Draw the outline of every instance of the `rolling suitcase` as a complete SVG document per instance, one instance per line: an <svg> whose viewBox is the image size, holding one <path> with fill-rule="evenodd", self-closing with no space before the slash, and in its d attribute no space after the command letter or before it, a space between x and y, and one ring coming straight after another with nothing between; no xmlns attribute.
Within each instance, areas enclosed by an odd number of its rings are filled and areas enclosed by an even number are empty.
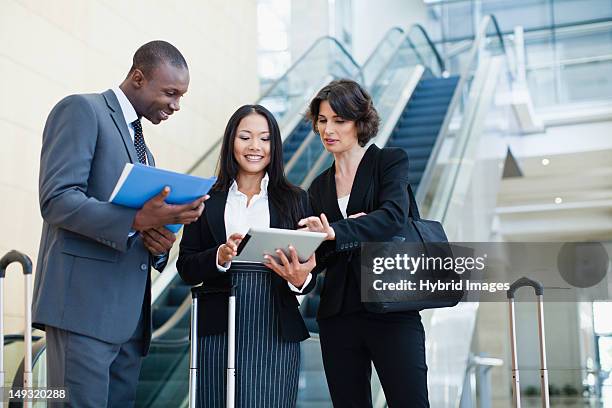
<svg viewBox="0 0 612 408"><path fill-rule="evenodd" d="M25 320L26 318L24 337L25 356L24 367L24 378L23 387L26 388L32 387L32 316L31 312L32 274L32 262L28 256L18 251L13 250L4 255L0 260L0 386L4 387L5 382L4 363L4 341L3 300L4 280L7 267L11 264L16 262L21 264L25 280ZM26 408L31 406L31 401L25 401L23 405Z"/></svg>
<svg viewBox="0 0 612 408"><path fill-rule="evenodd" d="M510 331L511 341L512 375L513 379L512 388L513 392L514 408L521 408L518 362L516 346L516 329L515 320L514 297L516 291L520 288L525 286L529 286L533 287L537 298L538 306L538 329L540 348L540 361L541 397L542 407L550 408L548 381L548 376L546 358L544 321L543 298L543 285L539 282L523 277L513 283L507 293L509 304Z"/></svg>
<svg viewBox="0 0 612 408"><path fill-rule="evenodd" d="M206 295L223 293L228 294L229 298L228 305L228 344L227 367L226 373L227 377L226 404L226 408L234 408L235 404L235 381L236 377L235 360L236 295L234 286L226 289L214 288L209 288L202 286L192 288L191 328L189 386L189 408L196 408L197 401L199 365L198 362L198 302L199 298Z"/></svg>

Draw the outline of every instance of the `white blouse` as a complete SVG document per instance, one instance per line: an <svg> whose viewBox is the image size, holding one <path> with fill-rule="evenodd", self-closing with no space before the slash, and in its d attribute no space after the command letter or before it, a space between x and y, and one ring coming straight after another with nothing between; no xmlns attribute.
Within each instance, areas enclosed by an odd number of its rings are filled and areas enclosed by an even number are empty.
<svg viewBox="0 0 612 408"><path fill-rule="evenodd" d="M340 210L342 215L346 220L347 216L347 208L350 197L350 194L348 195L337 199Z"/></svg>
<svg viewBox="0 0 612 408"><path fill-rule="evenodd" d="M228 192L224 215L224 219L226 232L226 240L234 233L246 234L251 227L270 227L270 218L267 189L269 181L269 177L267 172L260 184L260 192L252 197L247 204L248 197L243 193L238 190L237 181L233 182ZM312 279L312 274L309 274L301 290L288 282L287 283L292 291L301 293ZM223 265L217 264L217 269L222 272L227 271L231 266L231 261ZM217 260L219 250L217 250Z"/></svg>

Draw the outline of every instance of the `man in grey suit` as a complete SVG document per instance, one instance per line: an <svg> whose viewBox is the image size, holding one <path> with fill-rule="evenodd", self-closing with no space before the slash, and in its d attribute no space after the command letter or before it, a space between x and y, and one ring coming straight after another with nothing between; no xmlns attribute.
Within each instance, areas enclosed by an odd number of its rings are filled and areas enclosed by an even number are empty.
<svg viewBox="0 0 612 408"><path fill-rule="evenodd" d="M34 326L47 331L47 379L49 387L67 386L71 407L133 407L142 357L147 353L151 337L150 268L163 269L175 238L163 225L193 222L202 214L205 196L187 205L169 205L163 202L169 191L167 187L139 210L114 205L107 201L126 163L154 164L154 158L144 142L140 117L158 125L179 109L179 101L188 89L189 73L185 59L175 47L165 41L152 41L136 50L130 71L120 86L98 94L71 95L60 101L52 110L45 125L41 155L39 187L41 212L44 220L35 280L33 311Z"/></svg>

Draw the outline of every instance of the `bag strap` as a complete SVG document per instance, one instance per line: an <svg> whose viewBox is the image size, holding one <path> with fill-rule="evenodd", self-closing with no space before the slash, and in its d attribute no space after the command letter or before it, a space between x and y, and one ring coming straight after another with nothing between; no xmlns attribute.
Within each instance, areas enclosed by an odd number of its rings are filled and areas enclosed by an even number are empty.
<svg viewBox="0 0 612 408"><path fill-rule="evenodd" d="M409 217L410 217L414 220L419 220L421 219L418 207L416 201L415 196L411 187L410 183L409 183L407 188L409 196L410 207L409 208Z"/></svg>

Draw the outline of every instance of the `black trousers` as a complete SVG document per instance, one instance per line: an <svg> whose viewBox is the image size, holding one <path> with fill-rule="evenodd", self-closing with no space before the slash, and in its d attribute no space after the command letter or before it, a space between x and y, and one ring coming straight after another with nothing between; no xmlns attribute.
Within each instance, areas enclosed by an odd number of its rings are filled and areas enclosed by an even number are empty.
<svg viewBox="0 0 612 408"><path fill-rule="evenodd" d="M372 400L370 384L372 362L379 376L389 408L429 407L427 385L427 368L425 360L425 338L420 316L417 312L388 314L384 315L365 312L327 318L319 321L321 347L326 376L334 408L351 408L372 407Z"/></svg>

